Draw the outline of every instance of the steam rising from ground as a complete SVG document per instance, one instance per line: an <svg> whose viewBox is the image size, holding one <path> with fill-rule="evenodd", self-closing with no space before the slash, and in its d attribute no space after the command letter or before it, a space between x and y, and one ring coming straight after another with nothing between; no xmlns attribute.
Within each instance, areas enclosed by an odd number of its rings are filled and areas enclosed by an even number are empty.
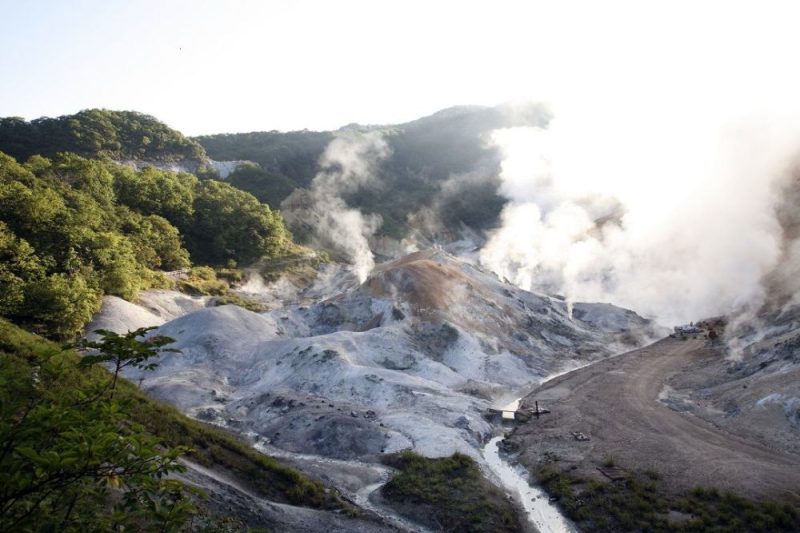
<svg viewBox="0 0 800 533"><path fill-rule="evenodd" d="M358 133L346 132L336 137L327 147L320 160L321 171L313 179L311 189L314 216L318 219L314 225L315 236L323 247L341 253L353 266L353 271L362 283L374 266L373 255L367 239L380 227L382 221L380 215L367 215L347 206L344 196L372 183L376 178L377 164L389 155L389 148L379 132Z"/></svg>
<svg viewBox="0 0 800 533"><path fill-rule="evenodd" d="M781 257L783 233L776 215L779 187L787 175L788 166L800 142L800 122L790 123L785 110L780 114L763 113L734 119L699 108L679 109L666 104L645 111L608 104L604 112L575 105L557 110L548 129L520 128L494 131L493 140L504 151L501 192L509 201L501 216L502 227L494 232L481 253L481 262L523 288L561 292L570 301L607 301L630 308L669 324L760 306L766 296L762 278L777 265Z"/></svg>

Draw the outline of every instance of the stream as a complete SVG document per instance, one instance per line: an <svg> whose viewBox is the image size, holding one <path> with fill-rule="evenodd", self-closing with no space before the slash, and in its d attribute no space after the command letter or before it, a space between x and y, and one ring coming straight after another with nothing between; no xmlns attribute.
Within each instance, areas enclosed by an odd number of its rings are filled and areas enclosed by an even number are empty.
<svg viewBox="0 0 800 533"><path fill-rule="evenodd" d="M527 480L527 474L522 467L516 468L502 459L499 454L499 443L505 437L499 436L491 439L484 448L483 453L487 464L492 472L496 475L506 489L519 498L527 514L529 522L541 533L558 533L573 532L574 529L556 506L550 502L548 496L542 489L530 485Z"/></svg>
<svg viewBox="0 0 800 533"><path fill-rule="evenodd" d="M541 533L571 533L576 531L555 505L549 502L548 495L541 489L528 483L527 474L523 467L515 467L501 458L499 452L499 443L503 440L504 436L498 436L491 439L483 449L483 456L489 469L506 490L521 502L531 524ZM257 443L253 446L261 452L274 457L298 460L308 463L348 466L356 466L373 472L377 478L374 482L365 484L356 491L344 491L360 506L374 513L399 530L424 533L428 530L398 514L392 509L371 500L370 496L388 482L393 469L379 464L365 463L355 460L342 460L285 451L262 443ZM519 399L509 404L515 411L520 404Z"/></svg>
<svg viewBox="0 0 800 533"><path fill-rule="evenodd" d="M528 474L524 467L511 465L500 457L499 443L506 437L502 436L495 436L483 447L483 456L490 470L510 493L517 498L523 506L529 521L539 533L572 533L577 530L561 512L555 504L550 502L549 497L543 489L531 485L528 481ZM524 388L524 395L508 402L504 402L500 404L503 419L513 419L513 415L519 408L522 398L532 391L534 387ZM551 375L535 385L537 387L576 368L571 369Z"/></svg>

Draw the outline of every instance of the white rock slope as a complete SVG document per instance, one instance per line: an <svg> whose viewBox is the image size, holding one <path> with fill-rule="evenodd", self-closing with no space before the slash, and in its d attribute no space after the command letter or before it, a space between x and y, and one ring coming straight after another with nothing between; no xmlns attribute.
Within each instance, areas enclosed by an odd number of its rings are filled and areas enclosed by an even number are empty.
<svg viewBox="0 0 800 533"><path fill-rule="evenodd" d="M479 449L494 429L484 416L493 399L559 370L630 348L652 333L650 323L615 306L575 305L588 319L569 318L564 301L520 290L497 279L494 275L437 250L427 250L379 266L364 284L309 306L289 306L261 315L233 306L204 308L163 324L157 333L175 338L181 354L165 355L155 374L130 374L149 391L199 418L224 424L285 450L341 458L368 457L409 447L431 457L460 451L480 459ZM620 323L632 328L619 333Z"/></svg>

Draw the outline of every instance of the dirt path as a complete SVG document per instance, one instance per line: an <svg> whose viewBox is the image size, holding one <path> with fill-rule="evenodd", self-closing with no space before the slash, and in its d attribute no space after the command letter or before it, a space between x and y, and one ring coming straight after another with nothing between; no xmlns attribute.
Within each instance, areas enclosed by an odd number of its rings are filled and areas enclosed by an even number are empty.
<svg viewBox="0 0 800 533"><path fill-rule="evenodd" d="M779 497L800 502L800 456L769 448L743 436L729 434L690 414L673 410L658 399L668 379L695 358L704 356L701 350L704 341L665 339L652 345L575 371L553 380L531 394L523 402L523 407L530 407L535 399L553 412L519 426L511 440L523 450L520 459L528 468L535 467L546 454L554 454L566 464L572 463L584 475L598 475L597 467L610 457L618 467L636 470L653 469L662 474L667 487L674 490L687 490L699 485L733 490L746 497ZM590 441L577 441L571 432L581 432L589 437Z"/></svg>
<svg viewBox="0 0 800 533"><path fill-rule="evenodd" d="M328 533L395 533L399 530L383 522L379 517L371 516L352 517L332 511L301 507L275 502L262 498L248 490L231 477L187 460L181 460L188 470L175 478L202 489L207 495L203 505L213 509L221 516L232 516L246 523L248 527L273 531L299 533L313 533L321 531Z"/></svg>

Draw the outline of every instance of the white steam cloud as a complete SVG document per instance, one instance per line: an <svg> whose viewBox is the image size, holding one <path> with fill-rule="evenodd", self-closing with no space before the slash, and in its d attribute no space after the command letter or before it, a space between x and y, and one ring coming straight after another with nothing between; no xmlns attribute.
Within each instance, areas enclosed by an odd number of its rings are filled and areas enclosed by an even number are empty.
<svg viewBox="0 0 800 533"><path fill-rule="evenodd" d="M688 321L760 305L764 297L763 278L781 260L783 236L776 214L780 188L800 143L800 116L783 107L739 116L716 113L708 102L691 106L659 102L643 107L612 101L585 107L574 101L555 109L555 117L547 129L519 128L495 131L492 139L504 152L501 193L510 200L501 216L502 227L493 233L481 253L482 263L523 288L561 292L571 301L609 301L669 324Z"/></svg>
<svg viewBox="0 0 800 533"><path fill-rule="evenodd" d="M367 215L349 207L343 197L373 183L376 178L376 170L378 163L389 155L389 147L379 132L360 133L356 132L346 132L336 137L327 147L320 160L321 170L312 181L311 192L315 222L313 226L315 236L322 246L342 255L353 265L353 272L362 283L374 267L374 259L368 240L382 224L380 215Z"/></svg>

